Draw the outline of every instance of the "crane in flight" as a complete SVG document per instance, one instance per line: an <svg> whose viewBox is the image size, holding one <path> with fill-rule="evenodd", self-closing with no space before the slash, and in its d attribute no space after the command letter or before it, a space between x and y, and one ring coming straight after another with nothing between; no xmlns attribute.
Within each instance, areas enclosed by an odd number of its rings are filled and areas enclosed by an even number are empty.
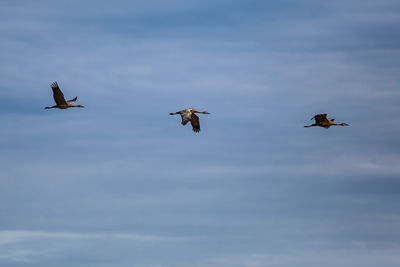
<svg viewBox="0 0 400 267"><path fill-rule="evenodd" d="M318 114L311 118L311 120L314 119L315 121L316 122L311 125L305 126L303 126L307 128L310 127L318 126L327 129L332 126L349 126L349 124L345 123L341 123L337 124L333 121L336 119L332 118L326 118L327 114Z"/></svg>
<svg viewBox="0 0 400 267"><path fill-rule="evenodd" d="M182 110L174 113L168 113L171 115L181 115L182 120L181 124L184 125L185 125L190 121L192 126L192 130L195 132L199 132L200 130L200 126L199 117L194 113L206 114L210 114L209 112L205 111L201 112L193 108L189 108L189 109Z"/></svg>
<svg viewBox="0 0 400 267"><path fill-rule="evenodd" d="M53 109L51 108L65 109L73 107L84 108L84 106L80 105L73 105L72 103L76 101L77 99L77 97L74 98L67 101L65 100L64 96L57 83L58 82L53 82L51 85L51 87L53 91L53 97L56 104L56 105L48 107L45 107L45 109Z"/></svg>

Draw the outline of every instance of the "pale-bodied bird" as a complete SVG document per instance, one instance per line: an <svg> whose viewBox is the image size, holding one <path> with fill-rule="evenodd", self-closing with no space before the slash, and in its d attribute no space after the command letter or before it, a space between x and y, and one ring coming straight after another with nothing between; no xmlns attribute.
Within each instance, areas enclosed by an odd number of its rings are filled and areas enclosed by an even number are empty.
<svg viewBox="0 0 400 267"><path fill-rule="evenodd" d="M193 108L189 108L189 109L182 110L174 113L168 113L171 115L181 115L182 121L182 125L186 125L190 120L192 126L192 130L195 132L199 132L200 130L200 126L199 117L194 113L209 114L211 113L205 111L201 112L200 112Z"/></svg>
<svg viewBox="0 0 400 267"><path fill-rule="evenodd" d="M315 123L311 125L305 126L303 126L307 128L310 127L319 126L324 128L327 129L331 126L350 126L346 123L343 123L337 124L333 121L336 119L332 118L326 118L327 114L317 114L310 120L315 119Z"/></svg>
<svg viewBox="0 0 400 267"><path fill-rule="evenodd" d="M51 84L51 87L53 91L53 97L55 101L56 105L55 106L45 107L45 109L57 108L61 109L65 109L73 107L85 108L81 105L74 105L70 103L77 101L77 97L74 98L70 100L66 101L63 94L58 85L57 82L55 82Z"/></svg>

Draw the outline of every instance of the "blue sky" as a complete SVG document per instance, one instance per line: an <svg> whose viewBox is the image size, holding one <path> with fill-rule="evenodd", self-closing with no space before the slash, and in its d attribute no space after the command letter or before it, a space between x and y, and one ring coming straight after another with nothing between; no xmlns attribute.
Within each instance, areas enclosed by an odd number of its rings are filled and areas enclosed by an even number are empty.
<svg viewBox="0 0 400 267"><path fill-rule="evenodd" d="M400 266L400 128L399 124L400 40L400 2L391 0L285 1L156 1L0 1L0 194L0 266L46 266L236 267ZM67 99L76 96L85 109L43 110L53 103L50 84L57 80ZM212 115L200 115L202 131L196 135L189 126L181 127L179 118L167 114L189 107L209 111ZM352 127L303 129L314 114L325 112Z"/></svg>

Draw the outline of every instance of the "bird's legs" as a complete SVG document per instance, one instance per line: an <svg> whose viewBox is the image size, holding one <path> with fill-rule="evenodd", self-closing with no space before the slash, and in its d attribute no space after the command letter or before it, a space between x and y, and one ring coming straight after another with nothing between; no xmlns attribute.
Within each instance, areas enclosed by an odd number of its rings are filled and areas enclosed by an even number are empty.
<svg viewBox="0 0 400 267"><path fill-rule="evenodd" d="M193 111L193 113L206 114L211 114L209 112L205 111L202 112L198 111Z"/></svg>
<svg viewBox="0 0 400 267"><path fill-rule="evenodd" d="M82 105L72 105L70 103L68 107L73 107L84 108L84 106Z"/></svg>
<svg viewBox="0 0 400 267"><path fill-rule="evenodd" d="M333 126L349 126L349 124L345 123L342 123L338 124L333 124Z"/></svg>

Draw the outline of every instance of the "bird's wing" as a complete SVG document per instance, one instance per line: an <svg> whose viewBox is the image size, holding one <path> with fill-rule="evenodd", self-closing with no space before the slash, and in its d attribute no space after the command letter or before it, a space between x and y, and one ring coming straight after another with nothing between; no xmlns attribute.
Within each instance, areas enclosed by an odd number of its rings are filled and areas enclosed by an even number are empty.
<svg viewBox="0 0 400 267"><path fill-rule="evenodd" d="M187 112L183 110L184 111L180 111L180 113L182 120L182 125L186 125L191 119L191 113Z"/></svg>
<svg viewBox="0 0 400 267"><path fill-rule="evenodd" d="M75 102L77 99L77 97L74 98L70 100L67 100L68 103Z"/></svg>
<svg viewBox="0 0 400 267"><path fill-rule="evenodd" d="M182 122L181 123L182 125L186 125L190 120L187 119L182 117Z"/></svg>
<svg viewBox="0 0 400 267"><path fill-rule="evenodd" d="M58 82L55 82L51 84L51 87L53 91L53 96L55 101L57 105L61 105L66 104L66 102L64 96L57 83Z"/></svg>
<svg viewBox="0 0 400 267"><path fill-rule="evenodd" d="M196 114L193 113L191 116L191 120L189 121L191 121L192 129L194 132L198 132L200 131L200 127L199 118Z"/></svg>
<svg viewBox="0 0 400 267"><path fill-rule="evenodd" d="M327 122L329 122L326 116L328 115L326 114L317 114L319 115L315 115L314 118L316 123Z"/></svg>

